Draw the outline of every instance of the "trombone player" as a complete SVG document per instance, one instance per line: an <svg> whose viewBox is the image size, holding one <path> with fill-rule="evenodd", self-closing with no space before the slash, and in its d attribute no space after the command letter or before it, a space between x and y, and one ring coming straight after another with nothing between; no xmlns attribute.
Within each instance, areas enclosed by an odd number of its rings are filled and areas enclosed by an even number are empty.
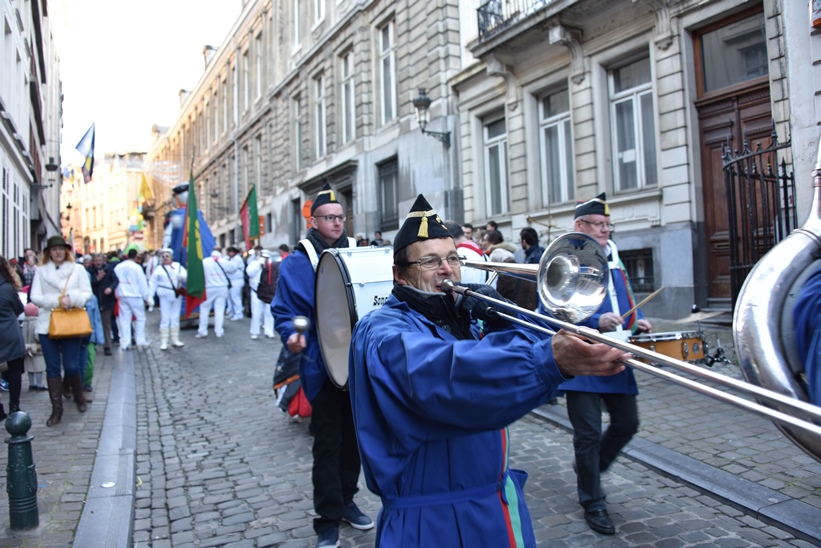
<svg viewBox="0 0 821 548"><path fill-rule="evenodd" d="M349 388L366 485L383 500L377 526L376 547L434 546L463 547L537 546L523 492L526 473L508 468L508 425L549 400L560 383L575 375L612 375L625 370L620 361L631 355L604 344L589 344L562 331L551 337L512 325L487 313L488 306L476 297L443 292L444 280L461 281L460 260L450 232L421 194L394 239L393 291L386 303L357 322L351 339ZM501 298L489 285L470 285L475 291ZM477 319L482 319L487 330L479 337Z"/></svg>
<svg viewBox="0 0 821 548"><path fill-rule="evenodd" d="M606 377L579 376L559 386L565 392L568 415L573 427L573 438L579 502L584 509L585 520L591 529L601 534L610 535L615 534L615 527L607 512L605 497L601 487L600 474L607 470L621 450L638 430L639 422L636 398L638 390L634 374L630 367L618 374ZM634 301L627 274L618 256L617 246L610 239L612 227L605 192L590 200L578 203L575 210L574 230L591 236L601 245L608 259L609 280L608 293L600 309L583 324L597 329L607 336L627 342L632 332L649 332L652 327L638 308L623 320L621 313L631 310ZM611 420L608 427L602 436L602 402L606 407Z"/></svg>

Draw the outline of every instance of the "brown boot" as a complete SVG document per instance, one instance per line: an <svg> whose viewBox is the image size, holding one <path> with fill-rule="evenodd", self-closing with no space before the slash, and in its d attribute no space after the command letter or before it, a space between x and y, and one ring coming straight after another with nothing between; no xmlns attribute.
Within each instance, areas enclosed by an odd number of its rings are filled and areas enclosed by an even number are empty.
<svg viewBox="0 0 821 548"><path fill-rule="evenodd" d="M72 387L69 381L68 377L64 377L62 381L62 392L63 396L67 399L72 399Z"/></svg>
<svg viewBox="0 0 821 548"><path fill-rule="evenodd" d="M65 378L69 382L78 411L82 413L86 412L87 408L82 382L82 378L80 374L69 376Z"/></svg>
<svg viewBox="0 0 821 548"><path fill-rule="evenodd" d="M45 424L49 427L60 423L63 412L62 378L58 377L47 379L47 384L52 407L51 415Z"/></svg>

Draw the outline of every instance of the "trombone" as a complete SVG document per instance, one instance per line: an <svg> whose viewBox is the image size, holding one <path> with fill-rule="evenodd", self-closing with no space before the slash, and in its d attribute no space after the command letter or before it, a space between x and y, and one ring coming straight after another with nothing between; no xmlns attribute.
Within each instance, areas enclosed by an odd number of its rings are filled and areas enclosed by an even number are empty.
<svg viewBox="0 0 821 548"><path fill-rule="evenodd" d="M706 380L746 393L759 399L786 407L804 418L773 409L699 382L675 374L632 358L624 361L625 365L664 379L770 420L781 425L797 428L821 439L821 407L768 389L713 372L635 345L606 337L597 330L575 324L586 319L598 310L607 292L607 260L600 245L591 237L581 233L568 233L554 240L544 253L539 264L517 264L474 261L463 261L463 265L505 275L536 281L538 294L542 303L555 317L546 316L470 290L445 279L442 289L478 298L489 303L488 312L516 324L550 335L557 332L500 310L504 309L531 317L587 339L611 346L658 364L669 366Z"/></svg>

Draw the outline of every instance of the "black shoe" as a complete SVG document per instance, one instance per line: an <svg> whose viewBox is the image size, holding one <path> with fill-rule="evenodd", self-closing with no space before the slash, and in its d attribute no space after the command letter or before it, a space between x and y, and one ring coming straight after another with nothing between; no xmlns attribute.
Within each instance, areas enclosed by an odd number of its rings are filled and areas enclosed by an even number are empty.
<svg viewBox="0 0 821 548"><path fill-rule="evenodd" d="M0 420L2 420L6 419L8 415L6 414L5 410L2 405L1 403L0 406Z"/></svg>
<svg viewBox="0 0 821 548"><path fill-rule="evenodd" d="M334 528L323 531L318 532L318 535L316 547L319 548L335 548L339 547L339 536L338 529Z"/></svg>
<svg viewBox="0 0 821 548"><path fill-rule="evenodd" d="M93 390L93 388L91 384L86 384L83 389L84 389L85 392L92 392Z"/></svg>
<svg viewBox="0 0 821 548"><path fill-rule="evenodd" d="M348 522L350 526L358 530L368 530L374 527L374 522L358 508L358 506L353 501L344 506L342 520Z"/></svg>
<svg viewBox="0 0 821 548"><path fill-rule="evenodd" d="M606 509L595 510L585 511L584 517L587 523L592 530L605 535L613 535L615 532L615 528L613 523L610 518Z"/></svg>
<svg viewBox="0 0 821 548"><path fill-rule="evenodd" d="M112 352L110 348L105 348L104 351L104 355L107 356L111 356L112 354Z"/></svg>

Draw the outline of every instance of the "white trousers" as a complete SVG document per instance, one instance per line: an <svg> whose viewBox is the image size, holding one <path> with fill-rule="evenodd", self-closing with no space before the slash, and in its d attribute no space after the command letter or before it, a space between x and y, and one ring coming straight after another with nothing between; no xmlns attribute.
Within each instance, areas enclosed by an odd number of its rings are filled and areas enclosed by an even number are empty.
<svg viewBox="0 0 821 548"><path fill-rule="evenodd" d="M251 295L252 315L250 329L250 334L259 336L261 323L264 324L265 336L273 337L274 331L274 320L271 310L270 303L266 303L258 298L256 291L252 290Z"/></svg>
<svg viewBox="0 0 821 548"><path fill-rule="evenodd" d="M120 333L120 345L122 349L126 349L130 347L131 343L132 325L132 315L135 319L135 337L136 344L142 346L147 345L145 334L145 325L146 321L145 312L145 303L140 297L123 297L118 300L119 306L118 324Z"/></svg>
<svg viewBox="0 0 821 548"><path fill-rule="evenodd" d="M199 316L198 333L202 335L207 335L208 331L210 311L213 307L215 316L214 325L214 331L217 336L222 336L224 332L224 320L228 290L227 286L219 286L206 288L207 299L199 306Z"/></svg>
<svg viewBox="0 0 821 548"><path fill-rule="evenodd" d="M231 280L232 286L229 291L229 296L228 309L230 317L235 318L243 318L244 316L242 301L242 292L244 285L244 280L237 281Z"/></svg>
<svg viewBox="0 0 821 548"><path fill-rule="evenodd" d="M174 291L167 289L159 289L157 293L159 298L160 306L160 329L166 329L172 326L175 327L179 326L182 298L175 295Z"/></svg>

